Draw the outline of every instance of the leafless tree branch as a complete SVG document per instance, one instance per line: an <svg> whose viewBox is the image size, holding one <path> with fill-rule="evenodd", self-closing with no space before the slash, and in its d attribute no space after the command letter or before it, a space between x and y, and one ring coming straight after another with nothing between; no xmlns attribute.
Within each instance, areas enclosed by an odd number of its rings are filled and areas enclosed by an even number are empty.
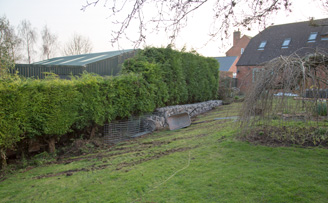
<svg viewBox="0 0 328 203"><path fill-rule="evenodd" d="M19 26L19 35L20 35L24 45L26 49L27 57L27 61L30 65L32 63L33 59L33 55L34 55L36 51L35 51L34 47L37 41L37 33L35 28L32 28L32 27L31 23L27 20L22 20Z"/></svg>
<svg viewBox="0 0 328 203"><path fill-rule="evenodd" d="M62 51L62 54L66 56L83 54L90 53L92 50L92 44L88 37L81 36L83 35L74 34L72 38L64 47Z"/></svg>
<svg viewBox="0 0 328 203"><path fill-rule="evenodd" d="M57 41L58 37L54 34L52 34L46 24L41 32L42 40L42 54L44 58L48 59L54 56L55 53L57 48Z"/></svg>
<svg viewBox="0 0 328 203"><path fill-rule="evenodd" d="M290 12L291 5L290 0L205 0L169 0L165 1L159 0L128 0L120 1L97 0L93 1L88 1L82 6L81 10L86 11L91 6L96 6L102 1L104 6L108 8L109 18L114 25L120 25L116 28L113 27L111 43L117 42L123 37L130 39L134 43L136 47L146 40L147 33L164 32L168 35L172 44L176 40L180 32L187 24L193 22L188 22L189 16L192 16L198 10L205 5L212 5L212 11L208 11L213 14L212 23L213 26L209 35L211 40L217 38L223 39L229 35L229 29L232 26L241 26L250 29L251 24L257 23L261 24L265 24L265 19L276 12L282 10ZM133 39L130 37L129 28L134 26L138 27L138 37Z"/></svg>

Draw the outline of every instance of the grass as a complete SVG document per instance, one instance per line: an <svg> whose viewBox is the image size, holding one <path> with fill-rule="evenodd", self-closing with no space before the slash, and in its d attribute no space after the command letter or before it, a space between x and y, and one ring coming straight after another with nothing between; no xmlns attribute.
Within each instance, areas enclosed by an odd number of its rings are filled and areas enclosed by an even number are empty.
<svg viewBox="0 0 328 203"><path fill-rule="evenodd" d="M52 163L33 168L23 169L6 176L6 179L0 182L0 202L328 202L328 150L323 148L273 147L262 146L240 141L235 137L238 133L238 124L232 120L213 120L218 117L237 116L241 104L233 104L228 106L222 106L195 119L190 127L174 131L161 131L133 140L121 143L114 147L106 149L96 154L90 154L79 157L71 157Z"/></svg>

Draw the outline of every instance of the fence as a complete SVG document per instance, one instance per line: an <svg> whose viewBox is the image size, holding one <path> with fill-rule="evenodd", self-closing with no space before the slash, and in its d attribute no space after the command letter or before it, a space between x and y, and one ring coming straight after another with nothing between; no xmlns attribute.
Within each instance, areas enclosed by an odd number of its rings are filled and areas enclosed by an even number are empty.
<svg viewBox="0 0 328 203"><path fill-rule="evenodd" d="M305 97L307 98L311 98L326 99L328 98L328 89L307 89L305 93Z"/></svg>

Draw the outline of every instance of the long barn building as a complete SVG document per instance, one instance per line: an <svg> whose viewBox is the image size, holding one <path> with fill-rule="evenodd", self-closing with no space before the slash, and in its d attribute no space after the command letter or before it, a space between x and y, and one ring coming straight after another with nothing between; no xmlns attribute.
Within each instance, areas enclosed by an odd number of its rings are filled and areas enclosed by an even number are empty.
<svg viewBox="0 0 328 203"><path fill-rule="evenodd" d="M71 56L59 57L54 58L38 62L31 64L16 64L14 70L12 70L12 73L16 73L25 77L32 77L42 79L44 79L47 73L53 73L57 74L60 78L64 79L68 79L72 75L80 75L85 71L90 73L94 73L98 74L102 76L116 75L120 72L121 68L121 64L127 59L132 57L136 55L137 50L130 49L128 50L124 50L107 52L76 55Z"/></svg>

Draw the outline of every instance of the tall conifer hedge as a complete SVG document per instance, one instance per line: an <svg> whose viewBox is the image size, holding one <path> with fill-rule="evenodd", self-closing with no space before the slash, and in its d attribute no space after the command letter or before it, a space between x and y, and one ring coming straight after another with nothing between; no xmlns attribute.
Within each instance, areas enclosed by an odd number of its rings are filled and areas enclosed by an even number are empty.
<svg viewBox="0 0 328 203"><path fill-rule="evenodd" d="M79 77L74 77L70 80L61 80L55 77L50 77L43 80L33 79L24 79L16 77L9 78L0 78L0 153L3 167L6 163L6 150L15 146L21 139L34 139L43 140L49 144L49 151L54 153L56 140L71 131L97 125L101 125L112 120L152 111L156 108L168 105L191 103L215 99L218 86L218 64L216 60L203 57L197 54L176 51L169 48L148 48L139 51L138 55L126 61L119 76L111 77L103 77L92 74L86 73Z"/></svg>

